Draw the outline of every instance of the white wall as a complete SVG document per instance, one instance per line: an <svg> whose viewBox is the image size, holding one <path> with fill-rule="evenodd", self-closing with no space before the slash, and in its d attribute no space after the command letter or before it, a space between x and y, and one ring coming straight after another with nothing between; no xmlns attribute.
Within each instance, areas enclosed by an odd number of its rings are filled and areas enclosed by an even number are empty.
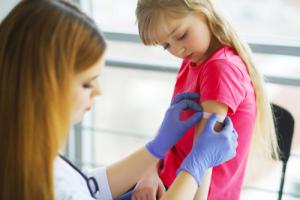
<svg viewBox="0 0 300 200"><path fill-rule="evenodd" d="M3 19L9 12L19 1L20 0L0 0L0 23Z"/></svg>

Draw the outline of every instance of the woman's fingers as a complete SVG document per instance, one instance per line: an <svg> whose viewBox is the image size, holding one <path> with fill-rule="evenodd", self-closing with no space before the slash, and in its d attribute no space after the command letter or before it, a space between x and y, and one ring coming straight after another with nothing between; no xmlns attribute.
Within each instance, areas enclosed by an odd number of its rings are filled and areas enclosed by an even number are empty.
<svg viewBox="0 0 300 200"><path fill-rule="evenodd" d="M197 99L199 98L199 94L198 93L190 92L185 92L187 93L182 93L175 96L171 104L173 105L183 100L184 99L189 99L194 100L192 99Z"/></svg>

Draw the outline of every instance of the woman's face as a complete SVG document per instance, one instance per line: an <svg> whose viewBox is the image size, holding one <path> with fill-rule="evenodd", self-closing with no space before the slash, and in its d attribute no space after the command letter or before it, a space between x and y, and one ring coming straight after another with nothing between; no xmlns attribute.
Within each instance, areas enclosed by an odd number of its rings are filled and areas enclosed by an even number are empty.
<svg viewBox="0 0 300 200"><path fill-rule="evenodd" d="M102 56L96 64L86 70L76 74L74 79L72 96L73 106L71 119L73 124L80 122L87 111L91 110L94 100L95 97L100 95L101 93L99 83L99 78L104 61L104 56Z"/></svg>

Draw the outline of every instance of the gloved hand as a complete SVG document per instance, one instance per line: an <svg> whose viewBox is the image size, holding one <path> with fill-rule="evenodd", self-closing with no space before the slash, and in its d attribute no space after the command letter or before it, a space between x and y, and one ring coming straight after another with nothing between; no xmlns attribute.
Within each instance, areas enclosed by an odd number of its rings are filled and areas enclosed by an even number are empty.
<svg viewBox="0 0 300 200"><path fill-rule="evenodd" d="M171 104L166 113L164 119L158 132L156 136L153 140L146 144L146 147L153 156L157 158L162 159L167 151L169 149L177 142L188 129L201 120L202 116L202 110L200 106L192 100L198 99L199 95L195 93L188 92L186 93L178 94L174 99ZM180 118L181 112L188 109L193 109L197 112L193 115L188 119L183 121Z"/></svg>
<svg viewBox="0 0 300 200"><path fill-rule="evenodd" d="M217 117L214 113L209 119L202 133L199 138L195 142L191 151L182 163L179 169L177 171L177 175L180 171L184 170L190 173L195 179L199 187L201 182L201 181L206 170L211 167L219 165L231 159L236 155L237 139L237 134L235 130L229 117L226 117L225 122L225 127L219 132L215 132L214 127L217 121Z"/></svg>

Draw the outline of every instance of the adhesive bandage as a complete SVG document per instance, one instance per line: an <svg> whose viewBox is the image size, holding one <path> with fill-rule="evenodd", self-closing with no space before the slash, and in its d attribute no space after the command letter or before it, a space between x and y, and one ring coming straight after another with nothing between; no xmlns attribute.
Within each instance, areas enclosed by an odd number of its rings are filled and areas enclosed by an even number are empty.
<svg viewBox="0 0 300 200"><path fill-rule="evenodd" d="M226 117L227 116L221 115L216 115L217 119L218 122L223 123ZM213 113L203 112L203 118L204 118L208 119Z"/></svg>

